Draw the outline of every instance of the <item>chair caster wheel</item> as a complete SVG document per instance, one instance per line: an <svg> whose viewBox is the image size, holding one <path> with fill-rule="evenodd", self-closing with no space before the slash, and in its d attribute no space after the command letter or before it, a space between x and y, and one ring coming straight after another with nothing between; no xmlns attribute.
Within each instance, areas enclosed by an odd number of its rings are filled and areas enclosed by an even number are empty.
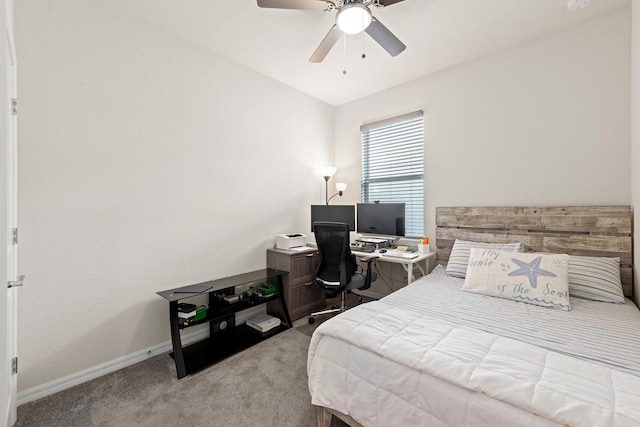
<svg viewBox="0 0 640 427"><path fill-rule="evenodd" d="M308 323L310 324L314 324L315 320L315 318L313 317L309 317L308 319Z"/></svg>

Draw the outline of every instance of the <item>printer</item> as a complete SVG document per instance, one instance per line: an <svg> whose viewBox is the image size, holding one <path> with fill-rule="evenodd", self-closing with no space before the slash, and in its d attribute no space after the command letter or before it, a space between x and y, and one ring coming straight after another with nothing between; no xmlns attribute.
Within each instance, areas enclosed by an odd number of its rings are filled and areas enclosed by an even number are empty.
<svg viewBox="0 0 640 427"><path fill-rule="evenodd" d="M301 247L306 245L306 235L299 233L291 233L289 234L283 234L277 235L276 246L279 249L288 249L297 247Z"/></svg>

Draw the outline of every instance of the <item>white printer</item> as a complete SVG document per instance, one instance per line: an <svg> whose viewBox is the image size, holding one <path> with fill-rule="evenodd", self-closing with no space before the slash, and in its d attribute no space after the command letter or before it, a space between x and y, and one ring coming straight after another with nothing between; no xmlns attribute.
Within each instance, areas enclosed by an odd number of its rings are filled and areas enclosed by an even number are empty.
<svg viewBox="0 0 640 427"><path fill-rule="evenodd" d="M277 235L276 246L279 249L288 249L297 247L301 247L306 245L306 235L299 233L291 233L289 234L283 234Z"/></svg>

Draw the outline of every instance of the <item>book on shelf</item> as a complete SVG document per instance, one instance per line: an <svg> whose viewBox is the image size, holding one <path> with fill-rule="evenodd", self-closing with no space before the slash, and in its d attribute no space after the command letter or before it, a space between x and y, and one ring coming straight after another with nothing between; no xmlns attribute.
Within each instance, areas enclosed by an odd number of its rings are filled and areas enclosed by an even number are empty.
<svg viewBox="0 0 640 427"><path fill-rule="evenodd" d="M252 328L257 330L261 332L267 332L281 325L281 319L274 317L267 314L261 314L251 318L246 321L246 324Z"/></svg>
<svg viewBox="0 0 640 427"><path fill-rule="evenodd" d="M177 307L178 311L178 317L183 319L188 318L195 316L197 311L196 310L197 308L195 304L187 303L179 303Z"/></svg>
<svg viewBox="0 0 640 427"><path fill-rule="evenodd" d="M253 288L253 291L265 298L270 296L276 294L277 290L277 286L273 284L269 284L265 283Z"/></svg>
<svg viewBox="0 0 640 427"><path fill-rule="evenodd" d="M180 318L179 317L178 322L179 325L184 327L192 325L194 321L194 318L190 318L186 319L184 318Z"/></svg>
<svg viewBox="0 0 640 427"><path fill-rule="evenodd" d="M188 312L195 311L197 307L196 306L195 304L187 303L183 303L178 303L177 308L178 308L178 312Z"/></svg>
<svg viewBox="0 0 640 427"><path fill-rule="evenodd" d="M206 319L207 311L208 307L205 305L201 305L196 309L191 312L187 313L178 312L178 321L181 326L188 326L192 324L201 320Z"/></svg>
<svg viewBox="0 0 640 427"><path fill-rule="evenodd" d="M200 305L196 310L195 314L194 315L194 321L198 321L202 320L206 318L207 312L208 307L205 305Z"/></svg>

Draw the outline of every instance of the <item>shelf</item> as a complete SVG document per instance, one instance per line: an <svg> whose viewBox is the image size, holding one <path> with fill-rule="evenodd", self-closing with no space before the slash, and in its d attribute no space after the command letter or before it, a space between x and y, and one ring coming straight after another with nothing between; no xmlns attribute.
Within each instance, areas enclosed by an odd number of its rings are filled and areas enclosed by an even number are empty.
<svg viewBox="0 0 640 427"><path fill-rule="evenodd" d="M269 268L215 280L159 292L157 294L169 301L169 315L173 351L171 355L175 361L178 380L179 379L260 342L274 335L291 327L291 321L283 297L282 276L286 271ZM245 325L235 326L235 317L231 318L236 313L252 307L267 303L272 301L277 301L279 306L280 319L283 323L277 328L264 334ZM267 297L261 297L241 300L237 302L228 304L221 302L218 298L218 294L230 295L236 286L254 282L269 281L277 280L277 292ZM178 309L179 301L199 295L209 294L209 308L206 318L188 326L179 325ZM210 324L210 337L183 348L181 341L181 330L206 323ZM221 331L215 321L225 321L225 317L229 319L229 328Z"/></svg>
<svg viewBox="0 0 640 427"><path fill-rule="evenodd" d="M248 348L273 336L289 328L283 324L273 330L264 334L244 324L234 328L217 333L208 338L182 348L185 360L186 374L191 374L210 366L232 355ZM173 351L169 356L174 357Z"/></svg>
<svg viewBox="0 0 640 427"><path fill-rule="evenodd" d="M186 326L182 325L179 326L180 330L185 329L195 326L204 324L217 319L223 316L234 313L278 299L277 293L264 298L249 300L243 300L233 303L228 304L220 303L212 308L210 307L208 310L206 318Z"/></svg>
<svg viewBox="0 0 640 427"><path fill-rule="evenodd" d="M239 285L256 282L265 281L270 281L279 277L287 272L269 268L265 269L223 278L197 284L175 288L156 293L170 302L177 301L187 298L199 295L204 295Z"/></svg>

